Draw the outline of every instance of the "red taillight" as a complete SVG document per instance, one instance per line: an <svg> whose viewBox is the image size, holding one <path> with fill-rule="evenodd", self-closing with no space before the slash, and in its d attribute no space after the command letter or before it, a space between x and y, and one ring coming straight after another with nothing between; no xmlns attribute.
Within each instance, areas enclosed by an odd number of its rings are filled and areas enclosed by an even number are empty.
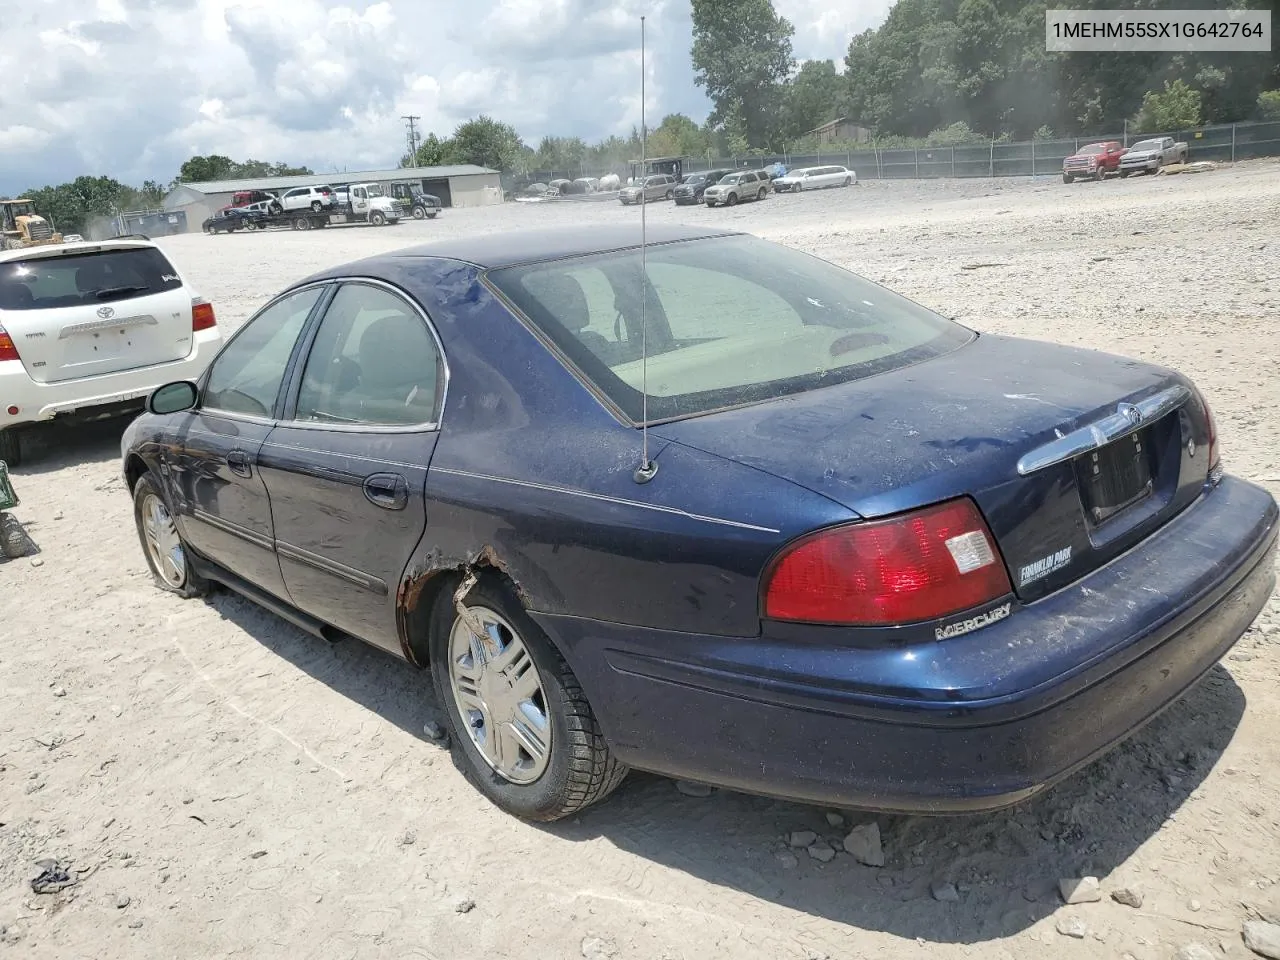
<svg viewBox="0 0 1280 960"><path fill-rule="evenodd" d="M971 500L962 498L899 516L835 527L804 538L786 550L765 577L764 615L770 619L853 625L889 625L934 619L993 601L1012 592L1007 573L984 520Z"/></svg>
<svg viewBox="0 0 1280 960"><path fill-rule="evenodd" d="M0 361L21 360L11 336L0 325Z"/></svg>
<svg viewBox="0 0 1280 960"><path fill-rule="evenodd" d="M202 300L194 300L192 306L192 332L209 329L216 326L216 317L212 304Z"/></svg>

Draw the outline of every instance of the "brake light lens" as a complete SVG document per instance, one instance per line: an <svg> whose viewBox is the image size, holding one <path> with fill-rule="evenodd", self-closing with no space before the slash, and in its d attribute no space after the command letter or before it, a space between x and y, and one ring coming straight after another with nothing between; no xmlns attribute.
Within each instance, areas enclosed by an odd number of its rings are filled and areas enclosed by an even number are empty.
<svg viewBox="0 0 1280 960"><path fill-rule="evenodd" d="M216 316L212 304L203 300L197 299L192 302L192 328L193 332L209 329L216 326Z"/></svg>
<svg viewBox="0 0 1280 960"><path fill-rule="evenodd" d="M807 536L785 550L766 574L763 605L766 618L799 622L885 626L935 619L998 599L1013 592L1006 570L981 513L970 499L962 498L883 520L852 523Z"/></svg>
<svg viewBox="0 0 1280 960"><path fill-rule="evenodd" d="M11 336L7 333L3 326L0 326L0 361L21 360Z"/></svg>

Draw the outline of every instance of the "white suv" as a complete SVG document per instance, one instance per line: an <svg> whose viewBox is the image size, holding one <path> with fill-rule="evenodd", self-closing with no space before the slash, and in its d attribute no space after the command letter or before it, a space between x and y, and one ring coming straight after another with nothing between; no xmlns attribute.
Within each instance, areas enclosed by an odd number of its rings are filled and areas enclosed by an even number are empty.
<svg viewBox="0 0 1280 960"><path fill-rule="evenodd" d="M334 205L334 196L332 188L326 185L321 186L301 187L287 191L280 195L278 202L281 209L285 212L304 210L308 209L317 212L327 209L331 209Z"/></svg>
<svg viewBox="0 0 1280 960"><path fill-rule="evenodd" d="M20 427L57 418L91 420L139 410L152 389L176 379L197 379L223 343L212 306L193 292L157 245L139 238L56 244L0 251L0 458L13 466L21 460Z"/></svg>

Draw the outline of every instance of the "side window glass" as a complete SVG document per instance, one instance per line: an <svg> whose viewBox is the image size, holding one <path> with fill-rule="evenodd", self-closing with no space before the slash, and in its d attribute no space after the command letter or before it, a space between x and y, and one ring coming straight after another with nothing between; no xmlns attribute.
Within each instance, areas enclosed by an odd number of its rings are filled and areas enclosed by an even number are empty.
<svg viewBox="0 0 1280 960"><path fill-rule="evenodd" d="M205 389L202 406L207 409L252 416L270 417L294 345L311 310L321 295L323 287L313 287L288 296L269 306L250 321L227 345L213 362Z"/></svg>
<svg viewBox="0 0 1280 960"><path fill-rule="evenodd" d="M343 285L326 311L305 365L295 418L299 421L394 426L411 426L436 422L438 415L438 395L443 379L441 359L435 342L423 319L403 298L376 286L354 283Z"/></svg>

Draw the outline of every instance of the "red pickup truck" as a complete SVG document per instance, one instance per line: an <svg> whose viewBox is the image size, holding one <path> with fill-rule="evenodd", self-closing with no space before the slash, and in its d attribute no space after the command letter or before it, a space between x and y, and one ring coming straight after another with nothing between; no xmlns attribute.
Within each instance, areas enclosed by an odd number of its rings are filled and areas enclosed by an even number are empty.
<svg viewBox="0 0 1280 960"><path fill-rule="evenodd" d="M1074 154L1064 159L1062 176L1064 183L1071 183L1074 179L1086 177L1096 180L1102 180L1107 173L1118 173L1121 159L1127 149L1117 142L1110 141L1090 144L1080 149Z"/></svg>

